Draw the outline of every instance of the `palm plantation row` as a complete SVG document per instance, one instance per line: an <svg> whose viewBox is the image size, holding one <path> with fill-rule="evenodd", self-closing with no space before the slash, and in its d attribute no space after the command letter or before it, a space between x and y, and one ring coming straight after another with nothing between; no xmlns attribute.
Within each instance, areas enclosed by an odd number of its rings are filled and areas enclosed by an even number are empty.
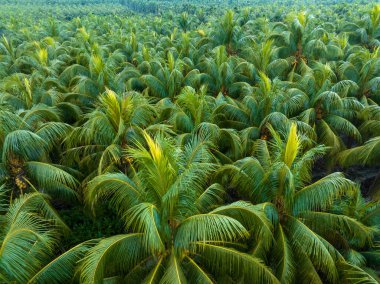
<svg viewBox="0 0 380 284"><path fill-rule="evenodd" d="M333 4L336 14L328 13L329 5L298 12L285 11L263 3L258 10L238 7L234 10L199 9L176 15L169 11L160 16L111 14L91 15L63 20L27 18L22 22L11 20L2 24L0 52L0 283L378 283L380 270L379 230L380 218L380 35L380 5L355 4L351 7L344 4ZM90 237L79 241L67 241L84 232L68 225L73 214L74 209L96 224L108 215L112 233L89 231ZM347 170L375 172L375 176L361 185L357 174L344 175ZM271 12L263 17L262 13L269 7Z"/></svg>

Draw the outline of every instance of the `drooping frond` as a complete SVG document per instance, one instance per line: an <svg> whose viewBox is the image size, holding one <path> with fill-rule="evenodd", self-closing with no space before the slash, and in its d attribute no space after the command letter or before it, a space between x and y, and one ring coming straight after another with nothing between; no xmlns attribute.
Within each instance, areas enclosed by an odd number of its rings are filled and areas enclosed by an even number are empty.
<svg viewBox="0 0 380 284"><path fill-rule="evenodd" d="M321 235L327 236L333 231L339 232L348 240L352 239L359 244L357 245L363 246L367 243L370 242L376 230L363 224L359 221L347 216L324 212L307 212L301 214L304 223L317 232Z"/></svg>
<svg viewBox="0 0 380 284"><path fill-rule="evenodd" d="M28 284L38 284L59 283L70 282L73 278L79 261L82 259L92 246L96 244L96 240L92 241L87 241L75 246L69 250L65 252L47 264L32 277L28 282Z"/></svg>
<svg viewBox="0 0 380 284"><path fill-rule="evenodd" d="M345 166L349 166L357 164L368 165L376 165L379 163L380 151L380 137L376 137L371 139L361 146L343 151L339 156L339 160L341 164Z"/></svg>
<svg viewBox="0 0 380 284"><path fill-rule="evenodd" d="M50 148L55 145L59 145L63 139L65 139L67 135L68 135L72 128L70 125L64 123L58 122L49 122L47 123L46 123L40 128L36 132L36 134L44 140Z"/></svg>
<svg viewBox="0 0 380 284"><path fill-rule="evenodd" d="M185 260L188 260L187 269L189 269L189 275L190 279L191 279L198 283L212 284L216 282L212 279L212 277L206 271L201 268L199 264L198 264L191 258L187 256L186 256Z"/></svg>
<svg viewBox="0 0 380 284"><path fill-rule="evenodd" d="M77 194L74 190L78 184L78 181L71 175L65 171L54 165L46 163L34 161L28 161L25 165L28 175L31 179L31 180L36 182L35 186L38 186L41 190L45 190L53 195L70 199L76 198Z"/></svg>
<svg viewBox="0 0 380 284"><path fill-rule="evenodd" d="M294 249L302 251L307 255L315 266L317 270L322 270L322 271L330 281L336 281L338 278L338 271L334 260L329 251L321 240L319 235L318 235L300 221L292 217L287 221L287 230L286 232Z"/></svg>
<svg viewBox="0 0 380 284"><path fill-rule="evenodd" d="M69 229L53 207L49 203L49 196L39 193L29 193L31 194L26 194L20 197L13 202L9 208L7 213L7 217L10 224L14 223L17 219L19 214L29 213L30 214L37 214L43 217L48 221L53 222L57 227L67 233Z"/></svg>
<svg viewBox="0 0 380 284"><path fill-rule="evenodd" d="M114 273L125 271L127 271L137 264L138 260L143 257L145 253L142 242L142 233L134 233L136 234L117 235L102 240L88 251L81 264L81 282L88 283L102 283L104 278L115 275L110 275L109 272ZM117 271L108 271L112 267Z"/></svg>
<svg viewBox="0 0 380 284"><path fill-rule="evenodd" d="M294 212L301 212L311 210L327 209L328 207L332 205L333 201L340 196L347 194L353 193L356 189L355 184L351 181L347 179L340 173L333 173L319 180L314 183L303 188L295 194L294 201Z"/></svg>
<svg viewBox="0 0 380 284"><path fill-rule="evenodd" d="M43 219L41 215L24 206L29 203L30 195L19 199L9 207L9 211L5 216L6 223L2 230L3 238L0 244L0 269L6 273L5 277L11 277L12 281L26 283L51 256L56 242L56 235L52 226L49 226L49 222ZM45 215L50 215L49 210L45 210Z"/></svg>
<svg viewBox="0 0 380 284"><path fill-rule="evenodd" d="M26 130L17 130L8 134L5 139L3 146L3 152L2 157L3 161L5 161L13 156L17 156L26 160L38 160L44 157L45 154L48 147L47 143L41 137L34 133Z"/></svg>
<svg viewBox="0 0 380 284"><path fill-rule="evenodd" d="M270 221L266 215L265 208L265 204L251 205L253 204L246 202L242 201L238 201L231 204L222 206L215 209L210 213L215 214L220 214L228 216L233 218L237 220L247 228L248 230L253 229L253 235L255 235L257 239L261 239L265 244L265 246L269 246L272 241L272 225Z"/></svg>
<svg viewBox="0 0 380 284"><path fill-rule="evenodd" d="M152 251L152 253L158 253L164 251L164 243L160 234L159 229L162 225L160 223L160 214L157 209L155 205L148 203L140 203L130 208L124 216L127 227L132 229L135 232L139 232L144 233L142 237L146 248Z"/></svg>
<svg viewBox="0 0 380 284"><path fill-rule="evenodd" d="M217 183L214 183L208 187L202 192L200 194L197 198L195 202L195 204L200 212L206 212L214 206L222 204L223 198L225 194L225 188L221 185Z"/></svg>
<svg viewBox="0 0 380 284"><path fill-rule="evenodd" d="M369 274L359 267L348 263L339 263L338 266L342 281L345 281L346 283L355 284L375 284L379 282Z"/></svg>
<svg viewBox="0 0 380 284"><path fill-rule="evenodd" d="M167 267L163 276L160 282L160 283L165 284L186 284L187 282L180 261L174 253L172 253L168 262Z"/></svg>
<svg viewBox="0 0 380 284"><path fill-rule="evenodd" d="M275 242L274 252L275 268L276 276L280 281L282 283L291 283L294 281L296 272L295 261L292 249L288 239L284 232L282 226L279 226L277 232Z"/></svg>
<svg viewBox="0 0 380 284"><path fill-rule="evenodd" d="M88 187L85 191L85 199L87 203L93 207L99 202L109 199L109 201L115 209L124 213L129 206L135 204L140 198L143 193L140 190L134 182L127 176L121 173L108 173L103 175L96 177L88 183Z"/></svg>
<svg viewBox="0 0 380 284"><path fill-rule="evenodd" d="M198 249L202 254L202 259L217 273L229 273L236 276L244 277L245 280L260 283L280 283L268 267L263 264L261 260L231 248L219 246L213 244L201 243L197 243Z"/></svg>
<svg viewBox="0 0 380 284"><path fill-rule="evenodd" d="M189 249L193 251L197 248L193 245L204 242L217 241L222 243L225 242L230 242L239 239L243 239L248 237L248 232L240 222L233 218L214 213L208 214L194 215L184 220L178 228L176 233L175 246L179 249Z"/></svg>

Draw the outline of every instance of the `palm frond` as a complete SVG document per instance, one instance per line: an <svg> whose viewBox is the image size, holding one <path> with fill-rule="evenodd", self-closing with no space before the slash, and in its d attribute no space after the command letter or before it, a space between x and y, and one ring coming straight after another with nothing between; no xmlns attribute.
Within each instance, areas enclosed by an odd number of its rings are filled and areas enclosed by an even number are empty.
<svg viewBox="0 0 380 284"><path fill-rule="evenodd" d="M185 219L177 229L175 244L176 248L181 250L185 249L193 251L196 249L195 244L203 243L212 241L225 242L229 242L248 237L248 232L241 223L234 218L222 215L213 212L208 214L193 215Z"/></svg>
<svg viewBox="0 0 380 284"><path fill-rule="evenodd" d="M172 253L166 269L164 274L160 282L160 283L165 284L183 284L187 283L180 261L174 253Z"/></svg>
<svg viewBox="0 0 380 284"><path fill-rule="evenodd" d="M148 203L140 203L130 208L124 215L126 223L127 228L131 228L133 232L138 232L143 233L143 238L144 246L148 249L153 253L158 253L164 251L164 243L160 234L159 230L162 226L160 223L160 213L157 209L155 205Z"/></svg>
<svg viewBox="0 0 380 284"><path fill-rule="evenodd" d="M274 252L275 266L276 275L279 280L283 283L292 283L294 280L296 272L295 261L290 242L284 232L282 226L278 226L275 242Z"/></svg>
<svg viewBox="0 0 380 284"><path fill-rule="evenodd" d="M227 273L237 276L243 276L245 280L260 283L280 283L278 279L273 274L270 269L263 264L261 260L231 248L218 246L213 244L201 243L197 243L199 251L202 255L204 261L211 267L214 272Z"/></svg>
<svg viewBox="0 0 380 284"><path fill-rule="evenodd" d="M342 165L346 166L350 166L355 164L370 165L376 165L379 163L380 143L380 137L376 137L369 140L362 146L343 151L339 156L339 160Z"/></svg>
<svg viewBox="0 0 380 284"><path fill-rule="evenodd" d="M52 193L54 195L71 199L77 197L77 194L74 189L78 186L78 181L71 175L65 171L51 164L40 162L34 161L30 161L25 163L25 167L28 175L32 181L35 181L38 186L42 191L42 189Z"/></svg>
<svg viewBox="0 0 380 284"><path fill-rule="evenodd" d="M3 162L10 158L14 155L18 156L26 160L38 160L44 157L48 148L47 143L41 137L34 133L26 130L17 130L8 134L5 138L3 146L3 152L2 156Z"/></svg>
<svg viewBox="0 0 380 284"><path fill-rule="evenodd" d="M85 199L88 204L93 208L99 202L109 199L110 204L119 212L123 213L127 210L126 208L137 203L143 193L131 179L127 176L121 173L108 173L96 177L89 182L87 187L85 190Z"/></svg>
<svg viewBox="0 0 380 284"><path fill-rule="evenodd" d="M265 246L267 247L271 244L273 236L272 235L272 225L266 215L265 208L265 204L251 205L253 204L246 202L242 201L238 201L233 203L219 207L210 212L213 214L219 214L228 216L233 218L237 220L242 224L249 230L253 229L252 233L257 239L261 239L265 241Z"/></svg>
<svg viewBox="0 0 380 284"><path fill-rule="evenodd" d="M294 210L296 213L311 210L323 210L327 208L332 205L333 201L337 198L346 194L348 195L356 191L356 187L353 182L345 178L342 173L333 173L319 180L314 183L303 188L295 194L294 199Z"/></svg>
<svg viewBox="0 0 380 284"><path fill-rule="evenodd" d="M303 251L310 259L315 266L317 270L322 270L322 271L330 281L336 281L338 278L338 271L334 260L329 251L325 246L318 235L300 221L292 217L288 219L287 229L288 228L286 232L288 236L293 248L297 250Z"/></svg>
<svg viewBox="0 0 380 284"><path fill-rule="evenodd" d="M102 283L104 278L108 276L114 276L108 274L111 267L116 268L116 271L126 271L136 265L139 259L141 259L145 254L142 241L142 233L134 233L136 234L117 235L101 240L98 244L91 248L83 259L81 265L81 274L80 276L81 282L88 283Z"/></svg>
<svg viewBox="0 0 380 284"><path fill-rule="evenodd" d="M345 239L351 239L358 243L359 246L363 246L367 243L371 242L375 229L370 227L366 226L359 221L347 216L324 212L307 212L301 214L304 223L317 232L321 235L328 236L331 232L333 230L340 232L344 235Z"/></svg>
<svg viewBox="0 0 380 284"><path fill-rule="evenodd" d="M361 283L366 284L374 284L379 282L375 279L369 274L359 267L356 266L351 264L345 263L339 263L338 265L341 276L342 281L344 281L351 284L357 284Z"/></svg>
<svg viewBox="0 0 380 284"><path fill-rule="evenodd" d="M28 284L38 284L59 283L68 282L72 280L79 261L83 258L90 248L96 244L96 240L92 241L88 241L77 245L62 254L47 264L34 275L28 282Z"/></svg>

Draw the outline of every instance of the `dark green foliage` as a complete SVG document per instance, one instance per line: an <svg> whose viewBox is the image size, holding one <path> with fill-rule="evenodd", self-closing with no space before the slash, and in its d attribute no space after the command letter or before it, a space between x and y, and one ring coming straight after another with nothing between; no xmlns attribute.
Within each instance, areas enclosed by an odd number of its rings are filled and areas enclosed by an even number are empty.
<svg viewBox="0 0 380 284"><path fill-rule="evenodd" d="M380 267L380 54L380 5L370 1L300 0L193 1L55 0L0 0L0 283L168 283L345 283L378 283Z"/></svg>

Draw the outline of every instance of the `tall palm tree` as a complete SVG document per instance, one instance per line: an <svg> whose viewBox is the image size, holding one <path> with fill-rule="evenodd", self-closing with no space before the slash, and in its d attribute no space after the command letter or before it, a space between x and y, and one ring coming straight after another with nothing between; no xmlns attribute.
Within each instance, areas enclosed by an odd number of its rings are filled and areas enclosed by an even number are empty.
<svg viewBox="0 0 380 284"><path fill-rule="evenodd" d="M48 5L42 0L22 0L23 5L4 0L0 11L0 283L174 283L178 282L203 283L377 283L379 267L379 196L380 174L376 178L380 157L380 63L379 59L380 5L357 0L346 3L324 0L319 5L298 1L279 4L254 0L238 1L196 0L191 4L174 1L58 0ZM361 187L340 173L334 173L337 166L348 167L353 180L363 180L356 169L374 172L374 178L367 174ZM74 229L71 234L56 213L49 200ZM106 225L99 219L100 215L116 219Z"/></svg>
<svg viewBox="0 0 380 284"><path fill-rule="evenodd" d="M207 58L199 64L200 69L202 73L200 77L201 84L207 85L208 91L216 96L220 93L224 95L230 95L234 97L241 95L248 94L250 91L250 87L248 83L244 81L240 81L238 76L239 73L243 73L246 69L243 62L237 57L228 57L228 54L224 45L214 48L213 52L214 56L210 58Z"/></svg>
<svg viewBox="0 0 380 284"><path fill-rule="evenodd" d="M73 171L53 162L49 155L53 149L59 154L59 145L61 140L67 135L71 128L66 124L58 122L49 122L43 123L36 121L42 117L37 115L33 120L31 116L21 117L8 111L0 111L0 118L1 124L0 131L1 151L2 155L0 159L0 183L5 184L14 190L11 194L22 194L26 191L30 192L39 191L48 193L56 197L74 199L76 198L76 191L77 181L73 175ZM53 157L54 161L58 163L57 157Z"/></svg>
<svg viewBox="0 0 380 284"><path fill-rule="evenodd" d="M271 144L264 140L257 140L254 157L248 157L237 162L233 165L228 165L221 169L221 174L229 173L232 178L232 184L239 194L255 204L260 204L265 202L268 214L273 220L275 231L275 241L272 247L265 247L259 242L252 250L253 255L264 257L274 268L276 276L284 283L292 283L295 279L315 283L350 281L350 273L361 273L361 280L376 283L375 279L360 268L351 263L347 269L348 262L339 251L338 244L343 240L348 242L352 241L362 247L370 244L377 229L373 224L365 225L355 218L332 210L333 205L356 194L358 189L354 183L347 179L340 173L333 173L313 182L311 170L314 162L326 152L326 148L322 146L306 149L303 137L297 134L296 124L292 123L285 140L269 126L272 138ZM351 268L351 272L346 271Z"/></svg>
<svg viewBox="0 0 380 284"><path fill-rule="evenodd" d="M347 62L343 62L339 69L339 74L343 79L347 79L352 80L358 84L359 88L357 95L362 102L366 104L372 104L372 100L376 102L376 96L379 95L378 91L379 81L380 83L378 66L380 61L380 56L378 48L371 52L365 49L361 48L353 47L347 59Z"/></svg>
<svg viewBox="0 0 380 284"><path fill-rule="evenodd" d="M236 20L234 14L233 10L228 10L218 24L217 28L213 36L216 45L224 45L226 49L228 55L232 55L236 53L238 46L238 42L240 38L241 34L241 29Z"/></svg>
<svg viewBox="0 0 380 284"><path fill-rule="evenodd" d="M128 163L123 159L123 152L126 148L138 134L140 128L146 128L153 122L156 115L156 111L147 98L143 97L141 94L132 92L119 95L108 89L104 94L99 97L96 109L88 113L84 116L81 124L72 131L66 140L67 149L65 153L65 160L68 165L78 164L80 170L91 178L98 174L120 167Z"/></svg>
<svg viewBox="0 0 380 284"><path fill-rule="evenodd" d="M307 123L316 129L318 137L318 142L327 146L331 147L331 151L336 153L344 149L347 143L344 141L346 137L352 138L357 143L361 143L361 135L354 123L363 106L358 100L348 95L349 93L358 89L357 84L350 80L344 80L334 83L335 79L335 74L330 65L326 64L316 63L313 69L306 72L301 80L296 85L298 89L309 95L309 98L303 110L297 117L300 120Z"/></svg>
<svg viewBox="0 0 380 284"><path fill-rule="evenodd" d="M118 172L108 173L96 177L89 183L85 193L86 202L94 211L99 202L108 202L125 222L125 233L104 239L88 250L79 265L80 281L84 283L102 283L104 279L115 278L125 281L140 281L170 283L200 282L205 283L213 283L227 277L244 281L256 281L268 283L279 283L269 268L264 265L261 260L244 252L243 240L256 241L263 238L263 244L267 246L271 241L271 223L266 217L262 206L254 206L246 201L223 205L224 188L209 178L216 167L206 142L202 137L196 136L182 148L176 147L171 140L159 135L153 139L145 132L145 145L140 144L135 148L131 148L127 151L134 162L135 172L129 176ZM41 270L31 282L44 283L49 279L56 282L68 281L70 275L58 274L56 269L65 264L72 267L85 243L64 254Z"/></svg>
<svg viewBox="0 0 380 284"><path fill-rule="evenodd" d="M379 38L380 40L380 4L375 4L369 13L363 16L361 20L356 23L350 23L346 24L345 29L350 34L351 40L355 42L355 43L359 43L370 49L374 49L380 45Z"/></svg>
<svg viewBox="0 0 380 284"><path fill-rule="evenodd" d="M54 210L48 203L48 197L38 193L25 194L13 200L10 204L5 196L7 190L3 185L0 189L0 198L1 202L0 213L0 222L1 226L0 233L0 281L6 283L25 283L46 264L50 261L54 254L59 236L68 229Z"/></svg>

